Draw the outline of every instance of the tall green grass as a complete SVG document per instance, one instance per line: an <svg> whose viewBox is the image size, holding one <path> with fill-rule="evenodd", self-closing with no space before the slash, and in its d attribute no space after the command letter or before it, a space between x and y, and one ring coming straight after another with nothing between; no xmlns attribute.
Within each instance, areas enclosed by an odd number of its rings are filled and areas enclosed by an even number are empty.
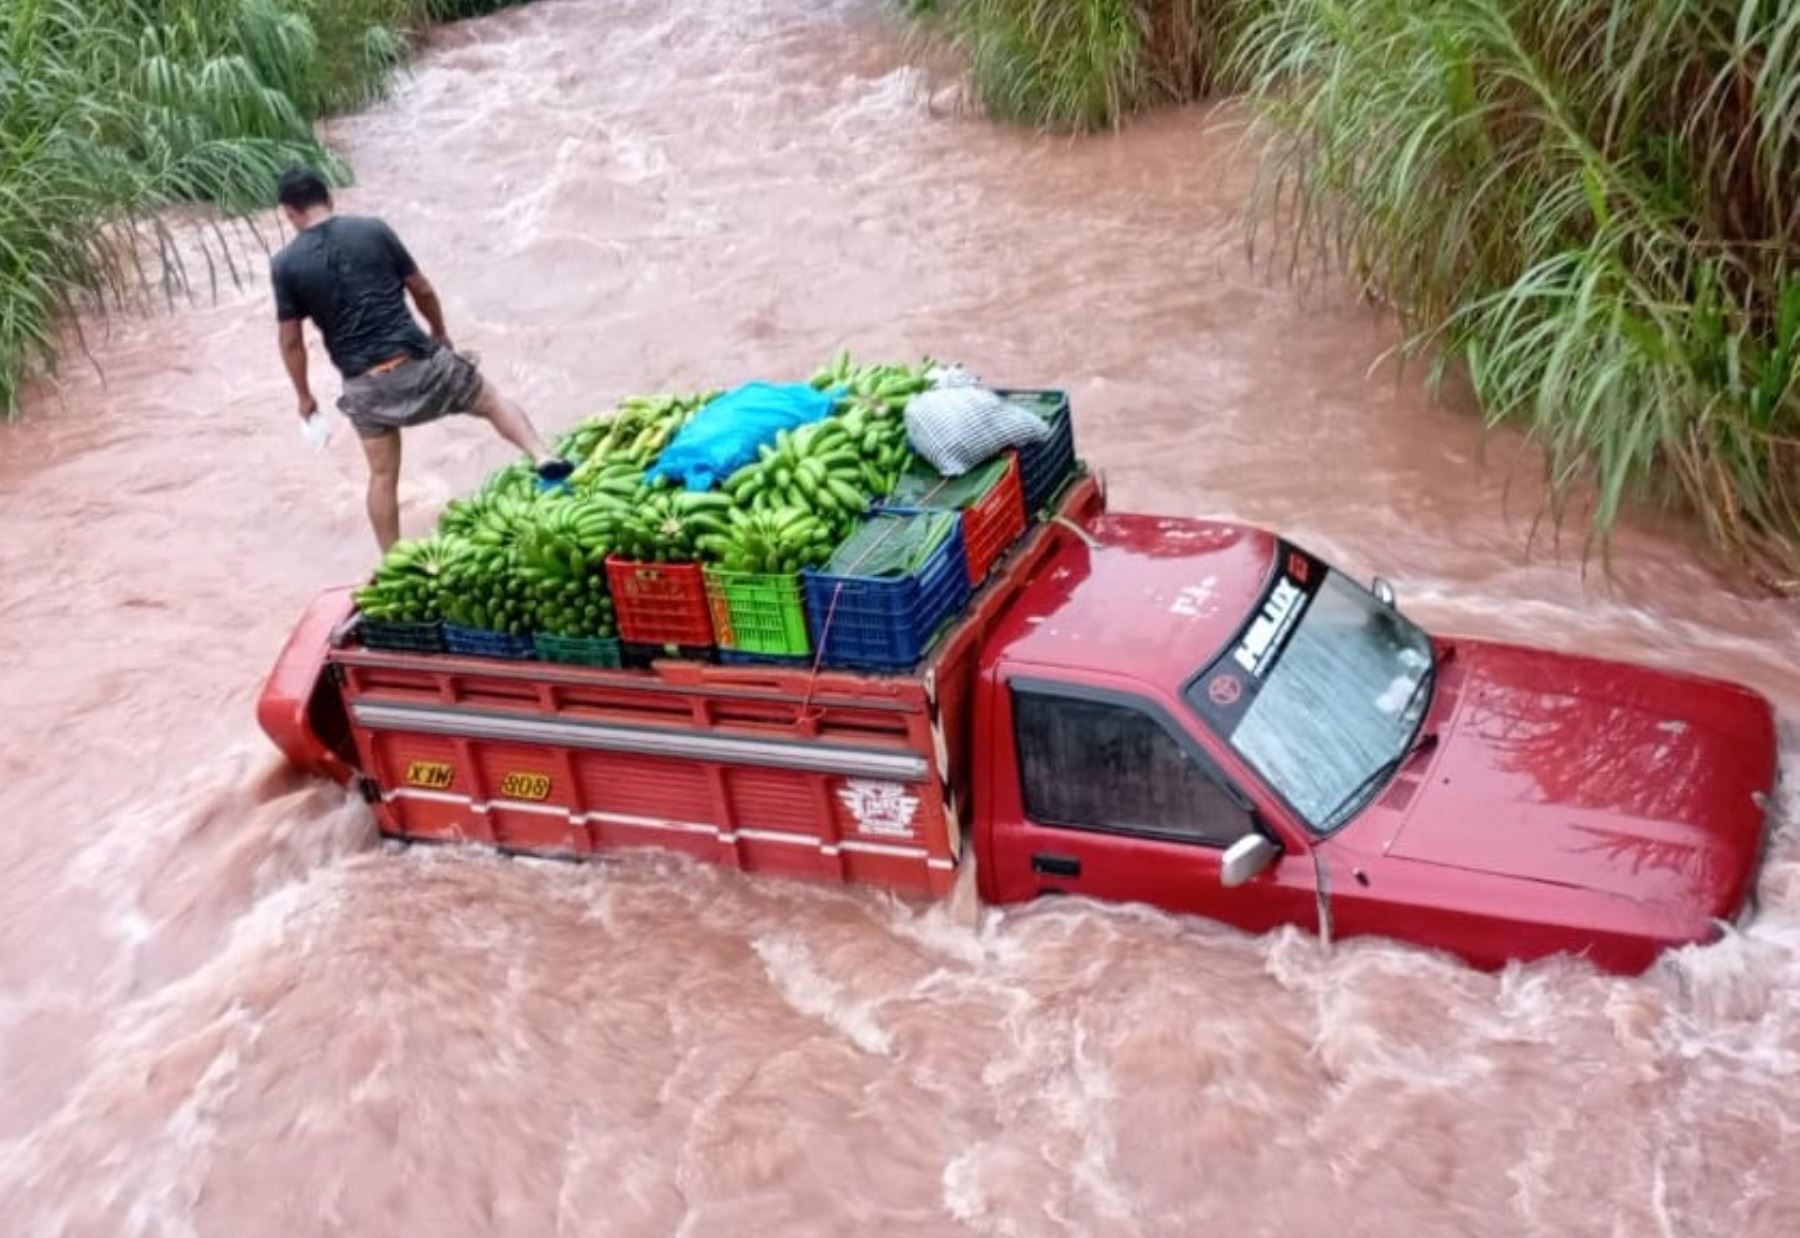
<svg viewBox="0 0 1800 1238"><path fill-rule="evenodd" d="M1117 126L1128 115L1156 105L1193 99L1206 91L1220 55L1218 39L1230 0L901 0L905 11L934 20L967 57L973 84L985 108L996 117L1052 128L1090 130Z"/></svg>
<svg viewBox="0 0 1800 1238"><path fill-rule="evenodd" d="M0 5L0 417L13 415L26 376L54 367L64 327L83 306L126 304L174 294L201 277L185 263L161 212L180 204L212 204L230 213L268 204L281 170L308 161L342 179L344 168L315 141L311 121L328 112L365 103L381 91L415 31L428 19L500 7L504 0L5 0ZM216 243L198 247L208 281L241 275L215 223Z"/></svg>
<svg viewBox="0 0 1800 1238"><path fill-rule="evenodd" d="M1445 364L1464 362L1488 419L1524 423L1547 446L1559 517L1571 496L1589 496L1600 540L1633 495L1674 498L1700 514L1713 537L1779 587L1800 587L1800 5L1784 0L1260 0L1245 6L1231 71L1249 84L1276 136L1264 177L1265 204L1302 256L1326 256L1386 296L1412 329L1411 346Z"/></svg>

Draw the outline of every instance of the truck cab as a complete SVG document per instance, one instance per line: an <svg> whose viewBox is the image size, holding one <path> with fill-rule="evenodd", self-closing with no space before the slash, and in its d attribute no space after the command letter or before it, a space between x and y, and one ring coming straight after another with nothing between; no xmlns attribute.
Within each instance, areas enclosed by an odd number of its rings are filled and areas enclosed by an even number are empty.
<svg viewBox="0 0 1800 1238"><path fill-rule="evenodd" d="M1083 538L1070 538L993 632L979 675L976 764L986 773L975 804L982 894L1002 904L1050 894L1077 894L1112 901L1137 900L1259 931L1287 923L1317 928L1317 896L1305 838L1229 750L1201 724L1184 699L1185 685L1233 638L1257 606L1276 551L1274 538L1255 530L1141 516L1107 515L1090 522Z"/></svg>
<svg viewBox="0 0 1800 1238"><path fill-rule="evenodd" d="M976 827L983 897L1001 904L1058 894L1141 901L1260 932L1287 923L1329 936L1381 934L1450 950L1481 966L1573 950L1617 970L1639 971L1669 946L1709 940L1743 908L1767 834L1777 758L1773 711L1758 694L1731 684L1591 659L1429 635L1399 612L1386 585L1367 588L1299 547L1262 531L1228 524L1118 514L1097 516L1055 553L993 631L978 674Z"/></svg>

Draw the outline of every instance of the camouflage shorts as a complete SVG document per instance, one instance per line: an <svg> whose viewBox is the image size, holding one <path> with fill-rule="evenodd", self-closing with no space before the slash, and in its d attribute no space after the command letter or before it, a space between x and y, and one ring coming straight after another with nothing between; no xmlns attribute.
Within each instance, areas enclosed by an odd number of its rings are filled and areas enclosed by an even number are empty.
<svg viewBox="0 0 1800 1238"><path fill-rule="evenodd" d="M471 413L484 383L473 358L442 346L428 358L412 361L383 372L362 374L345 382L338 406L361 438L378 438L402 428L429 423L447 415Z"/></svg>

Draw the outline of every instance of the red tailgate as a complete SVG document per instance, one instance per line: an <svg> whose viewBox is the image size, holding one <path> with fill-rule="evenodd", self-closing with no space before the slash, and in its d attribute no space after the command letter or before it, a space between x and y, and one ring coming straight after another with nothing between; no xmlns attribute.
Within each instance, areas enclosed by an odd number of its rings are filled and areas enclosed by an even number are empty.
<svg viewBox="0 0 1800 1238"><path fill-rule="evenodd" d="M654 845L746 871L877 884L920 894L944 893L952 882L956 848L940 782L932 710L918 681L667 663L648 673L345 650L335 656L362 766L378 790L383 830L416 841L476 841L531 853L579 855L616 847Z"/></svg>

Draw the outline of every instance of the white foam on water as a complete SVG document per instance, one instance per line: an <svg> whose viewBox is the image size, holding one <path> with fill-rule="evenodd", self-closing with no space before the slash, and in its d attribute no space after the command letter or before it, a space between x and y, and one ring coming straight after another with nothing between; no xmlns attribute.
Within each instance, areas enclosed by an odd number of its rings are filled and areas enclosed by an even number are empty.
<svg viewBox="0 0 1800 1238"><path fill-rule="evenodd" d="M821 1021L843 1035L864 1052L885 1057L893 1052L893 1037L881 1025L875 1013L879 1003L851 998L841 985L819 972L806 946L788 937L754 937L751 944L780 995L798 1012Z"/></svg>
<svg viewBox="0 0 1800 1238"><path fill-rule="evenodd" d="M941 1197L944 1208L954 1220L982 1234L1002 1238L1021 1238L1032 1231L1004 1212L996 1216L995 1205L983 1187L985 1148L973 1147L946 1163L941 1180Z"/></svg>

